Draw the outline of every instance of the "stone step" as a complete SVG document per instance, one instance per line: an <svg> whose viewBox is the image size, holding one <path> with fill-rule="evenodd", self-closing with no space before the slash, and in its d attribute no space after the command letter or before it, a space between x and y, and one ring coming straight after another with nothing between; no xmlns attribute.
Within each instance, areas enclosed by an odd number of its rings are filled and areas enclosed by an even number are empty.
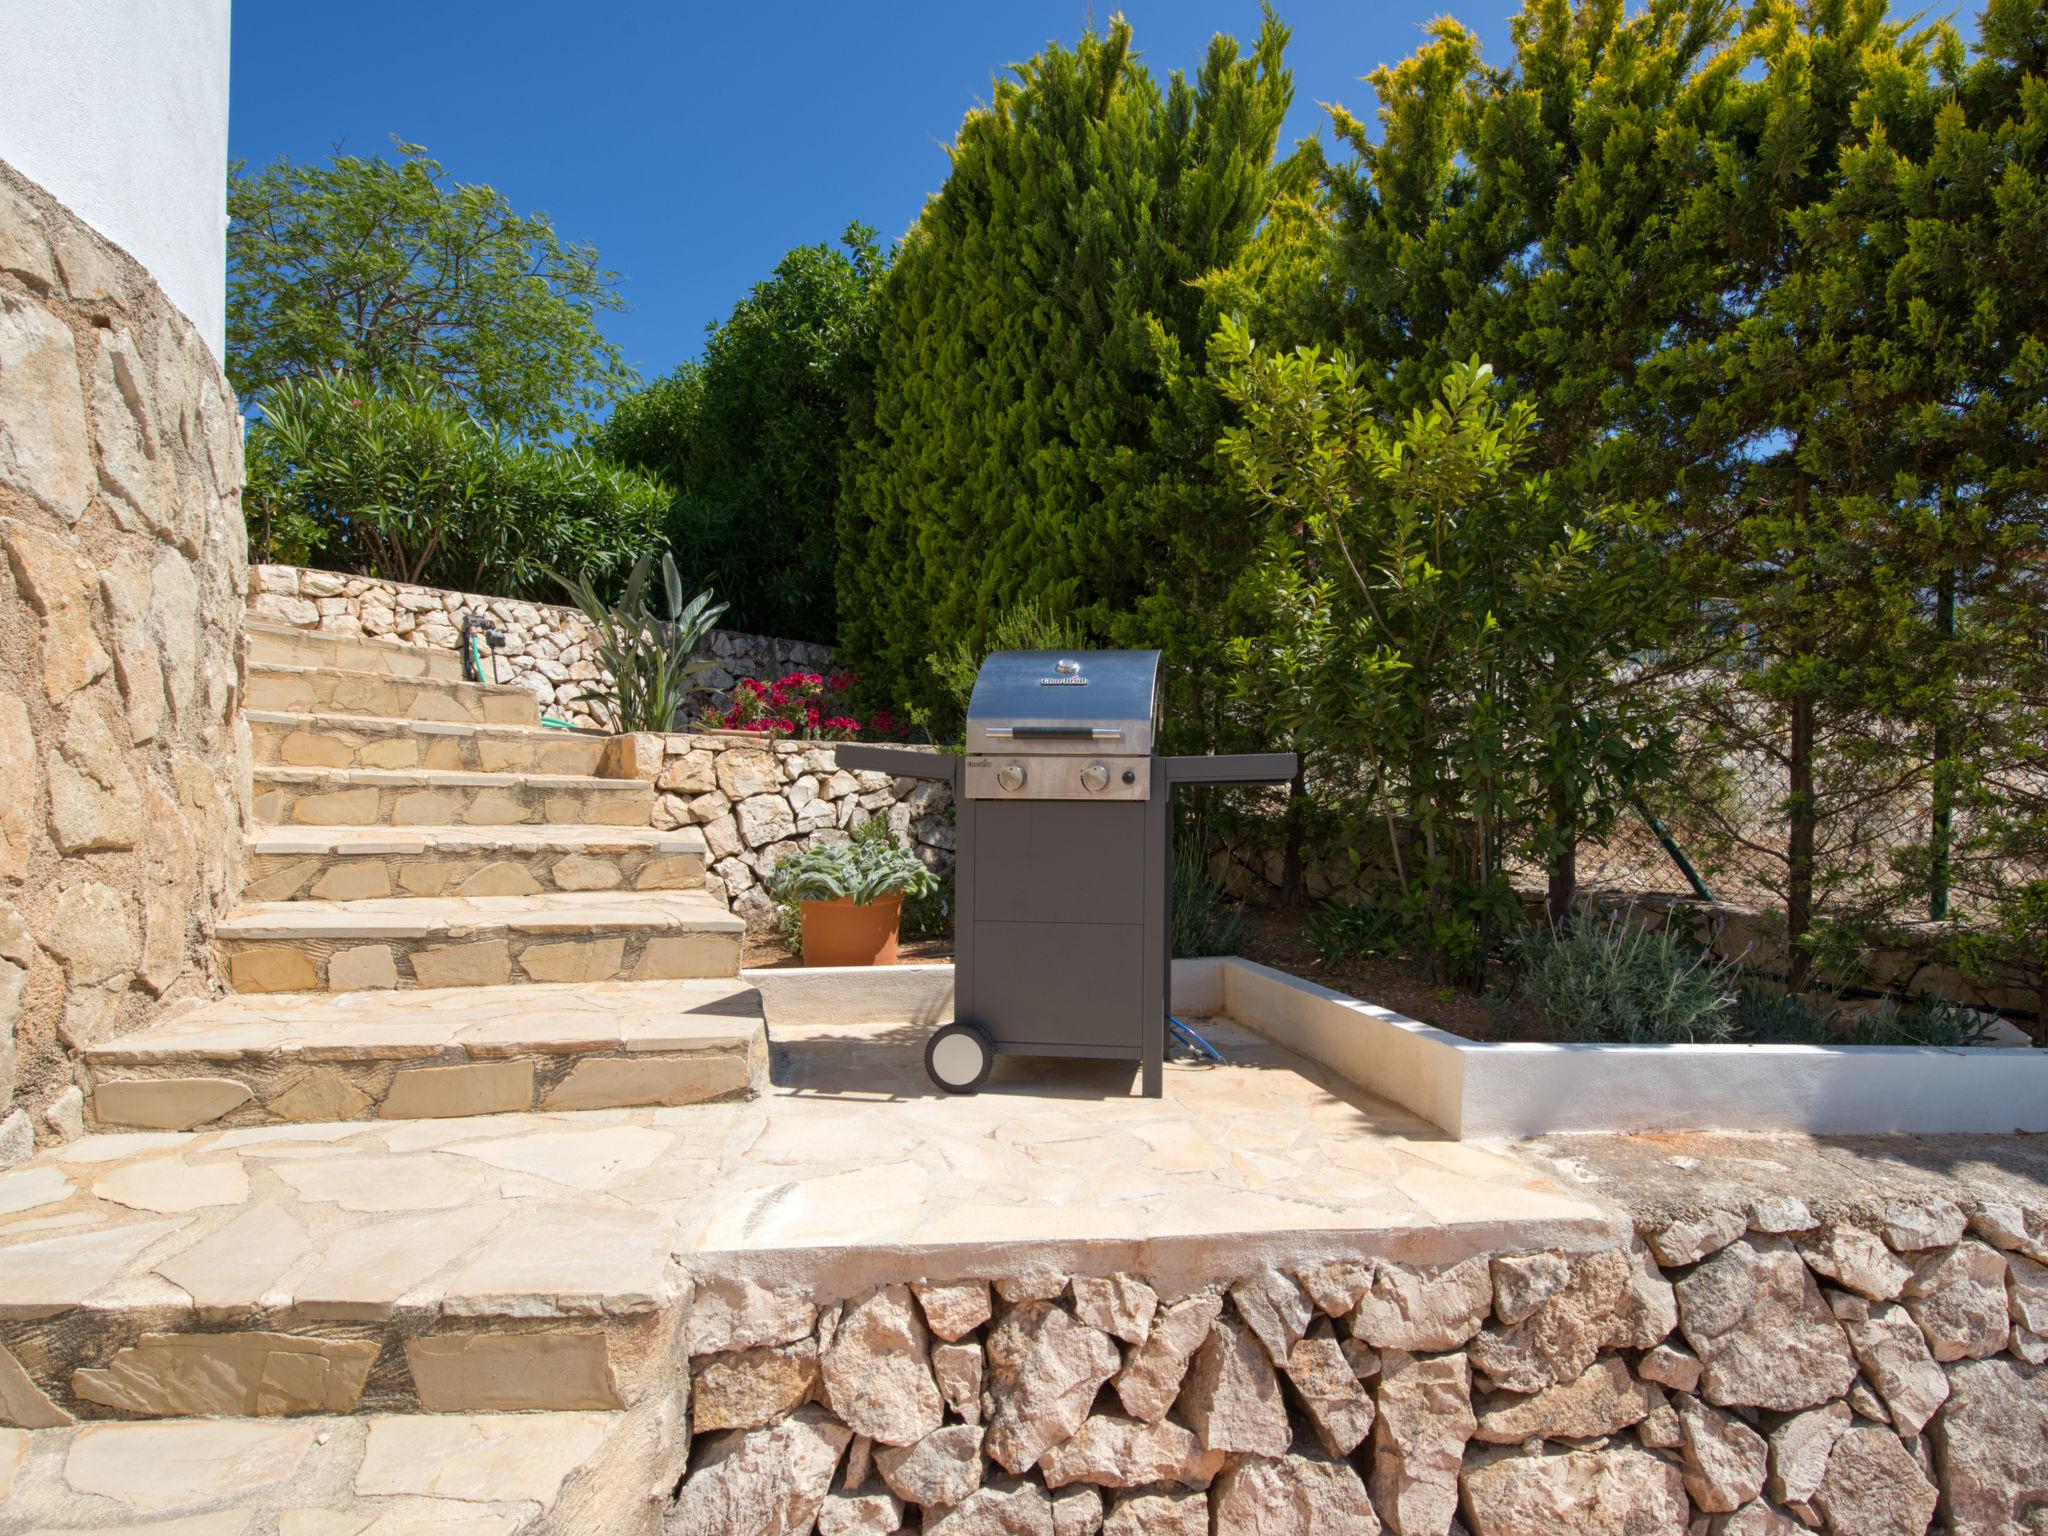
<svg viewBox="0 0 2048 1536"><path fill-rule="evenodd" d="M256 830L244 843L248 877L241 893L245 901L342 900L397 897L536 895L547 891L689 890L702 888L707 850L698 828L662 831L647 827L522 825L507 827L273 827Z"/></svg>
<svg viewBox="0 0 2048 1536"><path fill-rule="evenodd" d="M82 1420L226 1416L403 1415L428 1454L455 1414L670 1411L681 1406L690 1379L683 1338L690 1284L678 1264L675 1205L696 1195L709 1170L700 1155L744 1104L683 1107L89 1134L0 1180L0 1379L7 1380L6 1417L40 1429ZM134 1478L190 1473L168 1443L129 1470ZM659 1128L657 1117L706 1117L696 1130ZM0 1530L18 1531L16 1502L1 1499ZM618 1530L600 1521L568 1532Z"/></svg>
<svg viewBox="0 0 2048 1536"><path fill-rule="evenodd" d="M402 769L484 772L527 772L596 775L603 770L612 738L603 733L545 727L481 725L466 723L247 711L256 763L298 767Z"/></svg>
<svg viewBox="0 0 2048 1536"><path fill-rule="evenodd" d="M540 726L539 706L533 694L519 687L430 678L403 678L368 672L252 663L249 667L243 707L260 712L281 712L485 724Z"/></svg>
<svg viewBox="0 0 2048 1536"><path fill-rule="evenodd" d="M648 827L655 800L655 787L643 781L556 774L443 772L430 770L312 769L259 765L252 773L255 819L259 825L336 826L500 826L547 823L631 827Z"/></svg>
<svg viewBox="0 0 2048 1536"><path fill-rule="evenodd" d="M245 654L249 664L358 671L404 678L461 681L465 675L460 651L328 632L304 630L272 620L244 618Z"/></svg>
<svg viewBox="0 0 2048 1536"><path fill-rule="evenodd" d="M680 1401L666 1408L654 1397L637 1410L516 1413L227 1416L0 1431L0 1464L13 1484L2 1529L44 1536L345 1536L623 1536L655 1529L648 1489L673 1486L681 1476L687 1443L663 1418L681 1420ZM236 1348L231 1337L194 1364L215 1393L249 1398L247 1373L268 1363L260 1352ZM302 1386L310 1353L277 1358L281 1371ZM545 1374L552 1360L540 1352L531 1371ZM325 1380L354 1379L322 1363Z"/></svg>
<svg viewBox="0 0 2048 1536"><path fill-rule="evenodd" d="M744 923L705 891L624 893L553 893L531 896L408 898L261 903L232 912L216 926L217 941L235 992L340 991L481 986L517 982L650 981L737 976Z"/></svg>
<svg viewBox="0 0 2048 1536"><path fill-rule="evenodd" d="M756 1096L766 1081L767 1040L761 994L744 981L718 980L511 985L334 994L301 993L225 998L86 1051L88 1123L101 1130L222 1128L319 1121L421 1119L475 1114L668 1106Z"/></svg>

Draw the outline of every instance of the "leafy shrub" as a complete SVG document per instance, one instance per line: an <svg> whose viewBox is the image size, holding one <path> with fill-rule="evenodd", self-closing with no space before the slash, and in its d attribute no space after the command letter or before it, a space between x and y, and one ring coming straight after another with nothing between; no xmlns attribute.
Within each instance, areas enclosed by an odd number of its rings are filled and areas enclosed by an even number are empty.
<svg viewBox="0 0 2048 1536"><path fill-rule="evenodd" d="M870 388L873 367L874 291L888 265L871 229L853 223L836 251L822 244L794 249L709 333L701 360L623 399L592 441L606 458L661 476L676 492L668 533L678 558L707 575L730 600L735 628L830 643L835 640L834 567L842 448Z"/></svg>
<svg viewBox="0 0 2048 1536"><path fill-rule="evenodd" d="M1815 1045L1841 1043L1842 1035L1837 1026L1837 1011L1831 1008L1823 1009L1804 996L1776 989L1751 981L1738 990L1734 1015L1735 1029L1741 1037L1761 1043Z"/></svg>
<svg viewBox="0 0 2048 1536"><path fill-rule="evenodd" d="M1181 842L1174 859L1170 938L1172 956L1183 958L1233 953L1242 927L1242 908L1230 900L1220 884L1211 877L1200 847L1192 838Z"/></svg>
<svg viewBox="0 0 2048 1536"><path fill-rule="evenodd" d="M955 881L951 868L936 876L930 890L906 894L902 910L901 929L903 937L913 939L930 939L951 938L954 930Z"/></svg>
<svg viewBox="0 0 2048 1536"><path fill-rule="evenodd" d="M914 717L938 740L960 740L972 692L981 665L989 654L999 651L1085 650L1091 643L1079 622L1034 599L1016 603L997 614L978 644L958 639L947 650L926 656L926 665L944 703L932 711L914 711Z"/></svg>
<svg viewBox="0 0 2048 1536"><path fill-rule="evenodd" d="M1728 982L1729 968L1669 932L1653 932L1630 922L1583 919L1563 927L1545 929L1520 940L1521 980L1527 995L1562 1039L1616 1043L1725 1042L1733 1036L1735 1000Z"/></svg>
<svg viewBox="0 0 2048 1536"><path fill-rule="evenodd" d="M815 843L776 862L763 881L770 896L780 902L850 900L865 906L896 892L908 897L926 894L936 886L938 878L910 848L896 842L882 817L870 817L845 842Z"/></svg>
<svg viewBox="0 0 2048 1536"><path fill-rule="evenodd" d="M1990 1023L1983 1015L1963 1005L1942 999L1921 999L1906 1008L1888 999L1858 1019L1850 1030L1849 1042L1862 1045L1943 1047L1954 1048L1984 1045L1989 1037Z"/></svg>
<svg viewBox="0 0 2048 1536"><path fill-rule="evenodd" d="M669 495L661 483L643 474L602 463L576 449L521 441L468 415L453 397L422 377L402 377L380 389L354 377L336 376L281 383L271 390L248 434L246 508L255 559L308 563L385 579L505 596L533 596L547 590L550 570L574 570L598 588L610 588L639 556L661 547Z"/></svg>
<svg viewBox="0 0 2048 1536"><path fill-rule="evenodd" d="M692 692L693 679L708 669L711 662L696 655L703 641L725 610L707 588L685 603L681 579L671 556L661 556L662 586L668 612L666 620L654 612L646 597L652 557L643 554L633 565L618 604L608 604L586 578L561 576L556 579L572 596L593 628L593 662L613 679L609 687L599 683L578 696L582 701L598 703L608 715L613 731L672 731Z"/></svg>
<svg viewBox="0 0 2048 1536"><path fill-rule="evenodd" d="M1408 940L1408 925L1400 912L1378 904L1326 902L1312 911L1306 922L1306 937L1322 962L1326 965L1364 956L1384 956L1396 954Z"/></svg>

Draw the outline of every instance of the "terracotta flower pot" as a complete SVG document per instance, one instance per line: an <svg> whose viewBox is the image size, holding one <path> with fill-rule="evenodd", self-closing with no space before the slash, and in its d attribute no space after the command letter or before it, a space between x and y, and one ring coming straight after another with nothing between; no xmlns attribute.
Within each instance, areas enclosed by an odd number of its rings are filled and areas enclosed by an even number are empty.
<svg viewBox="0 0 2048 1536"><path fill-rule="evenodd" d="M802 901L802 961L805 966L849 966L894 965L897 961L897 946L902 897L900 892L892 893L866 905L857 905L849 898Z"/></svg>

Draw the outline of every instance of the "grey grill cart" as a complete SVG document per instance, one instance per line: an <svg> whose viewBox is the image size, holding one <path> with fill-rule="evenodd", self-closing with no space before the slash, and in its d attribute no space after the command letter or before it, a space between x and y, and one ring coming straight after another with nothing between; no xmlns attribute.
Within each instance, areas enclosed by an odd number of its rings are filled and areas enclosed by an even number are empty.
<svg viewBox="0 0 2048 1536"><path fill-rule="evenodd" d="M950 782L956 803L956 1016L927 1043L926 1070L948 1092L978 1089L998 1053L1128 1060L1141 1063L1143 1093L1160 1096L1167 1029L1173 788L1180 784L1278 782L1292 779L1298 762L1293 753L1164 757L1154 754L1159 708L1158 651L994 652L982 665L970 700L964 758L854 743L837 749L840 767Z"/></svg>

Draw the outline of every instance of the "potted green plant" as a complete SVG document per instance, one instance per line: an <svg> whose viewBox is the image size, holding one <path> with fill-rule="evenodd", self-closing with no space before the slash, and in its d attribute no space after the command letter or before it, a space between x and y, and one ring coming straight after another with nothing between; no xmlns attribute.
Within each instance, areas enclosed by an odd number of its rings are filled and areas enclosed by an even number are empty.
<svg viewBox="0 0 2048 1536"><path fill-rule="evenodd" d="M902 903L905 895L924 895L936 887L937 878L912 850L895 842L883 817L870 817L845 842L819 843L781 858L768 872L763 883L773 899L799 907L801 956L805 966L895 965Z"/></svg>

